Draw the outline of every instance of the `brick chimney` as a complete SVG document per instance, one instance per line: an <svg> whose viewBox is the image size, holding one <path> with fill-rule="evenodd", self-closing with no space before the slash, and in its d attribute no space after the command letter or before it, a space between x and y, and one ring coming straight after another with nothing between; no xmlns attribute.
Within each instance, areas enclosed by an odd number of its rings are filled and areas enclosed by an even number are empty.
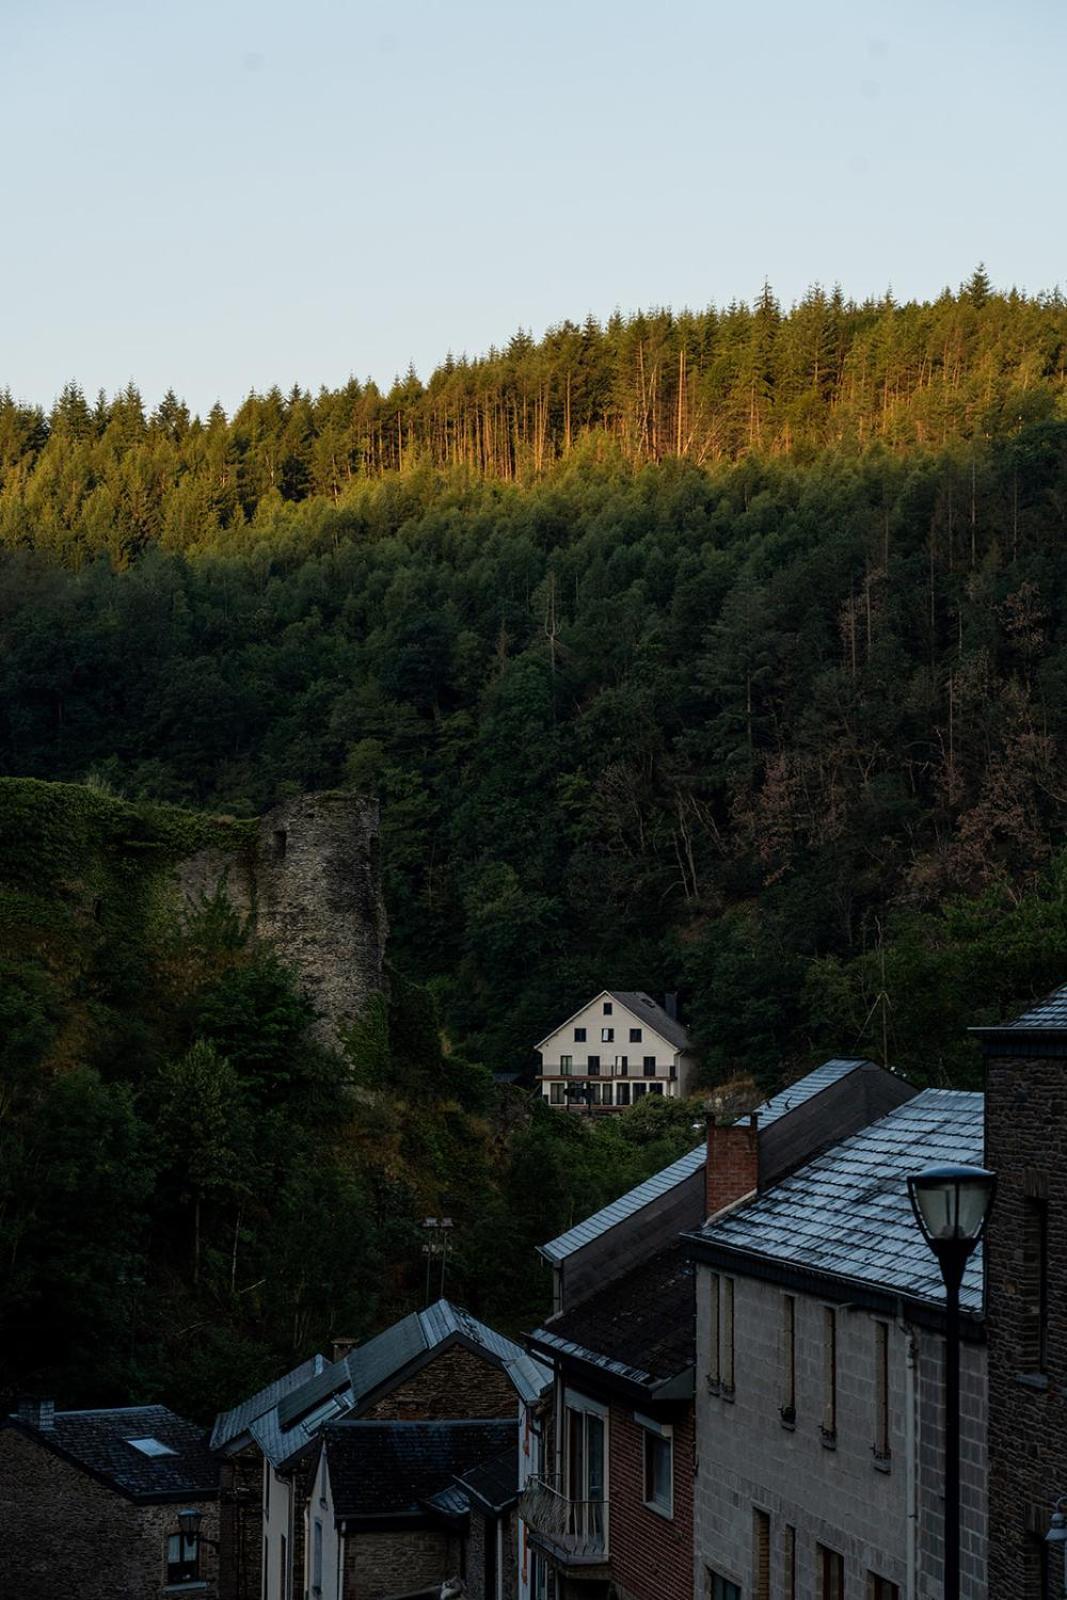
<svg viewBox="0 0 1067 1600"><path fill-rule="evenodd" d="M706 1217L711 1217L756 1191L759 1181L758 1115L752 1112L747 1118L735 1121L720 1120L712 1113L707 1120Z"/></svg>
<svg viewBox="0 0 1067 1600"><path fill-rule="evenodd" d="M28 1396L24 1396L18 1400L17 1413L18 1419L27 1425L43 1430L51 1430L54 1426L54 1400Z"/></svg>

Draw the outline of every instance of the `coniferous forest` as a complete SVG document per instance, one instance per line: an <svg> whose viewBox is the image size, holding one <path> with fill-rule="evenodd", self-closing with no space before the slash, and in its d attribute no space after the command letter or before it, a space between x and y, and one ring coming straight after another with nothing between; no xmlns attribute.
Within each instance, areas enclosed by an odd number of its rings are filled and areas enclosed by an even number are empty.
<svg viewBox="0 0 1067 1600"><path fill-rule="evenodd" d="M381 797L391 965L391 998L342 1063L308 1044L306 1007L289 978L220 905L151 950L128 936L85 963L77 1001L15 930L22 874L48 877L60 832L26 824L40 790L14 785L0 831L6 891L0 929L0 1319L9 1385L48 1380L72 1400L162 1396L203 1415L282 1359L410 1308L422 1295L419 1217L436 1206L458 1217L455 1293L492 1317L519 1314L543 1293L531 1247L693 1142L693 1109L643 1106L596 1127L537 1107L491 1074L529 1072L532 1044L590 993L606 986L679 991L710 1085L747 1074L769 1089L828 1054L870 1054L929 1084L975 1085L979 1062L965 1034L1067 976L1067 403L1067 301L995 292L980 268L960 290L924 304L863 303L816 289L787 311L766 288L751 307L570 323L392 386L251 395L234 413L195 418L173 394L148 413L135 388L93 401L71 383L51 411L0 401L0 774L81 785L86 850L108 818L165 804L244 817L299 791L346 786ZM55 1238L75 1193L84 1233Z"/></svg>

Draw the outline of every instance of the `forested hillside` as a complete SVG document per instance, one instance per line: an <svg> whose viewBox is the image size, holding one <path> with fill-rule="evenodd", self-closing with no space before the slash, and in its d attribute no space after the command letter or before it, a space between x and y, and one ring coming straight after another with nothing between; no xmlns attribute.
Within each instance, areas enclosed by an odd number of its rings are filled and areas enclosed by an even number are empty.
<svg viewBox="0 0 1067 1600"><path fill-rule="evenodd" d="M750 1071L768 1086L829 1053L868 1052L930 1082L976 1083L978 1063L964 1032L1067 976L1067 633L1067 412L1063 402L1067 310L1060 298L993 294L982 274L930 305L854 305L815 292L787 315L765 294L754 308L568 327L395 388L251 397L234 416L193 420L172 396L148 417L134 389L93 407L71 386L48 416L10 401L0 408L0 772L22 779L92 783L95 807L177 805L246 817L297 791L346 786L381 795L394 1011L361 1045L362 1110L345 1101L347 1068L307 1047L305 1017L289 978L220 914L167 947L95 945L82 1005L99 1021L91 1051L56 1053L69 1010L39 962L5 948L6 1128L0 1206L9 1320L32 1301L36 1329L70 1289L76 1254L43 1274L68 1195L133 1182L138 1192L100 1200L135 1230L105 1263L86 1256L84 1279L127 1286L47 1367L83 1381L109 1328L140 1327L113 1385L156 1390L176 1362L175 1398L217 1396L225 1347L262 1364L375 1310L365 1290L399 1262L384 1299L404 1309L419 1269L418 1216L469 1200L457 1286L490 1315L530 1297L529 1246L692 1135L626 1115L594 1145L572 1118L534 1119L486 1085L486 1070L529 1068L532 1044L594 988L678 989L711 1080ZM304 1253L311 1216L317 1252L343 1233L345 1272L330 1306L308 1300ZM237 1132L205 1110L192 1144L174 1121L182 1097L243 1108ZM221 1343L199 1377L166 1330L195 1324ZM144 1311L126 1316L146 1238L153 1266ZM230 1137L270 1153L247 1179ZM79 1166L117 1139L103 1177ZM44 1169L69 1174L68 1191L34 1183ZM257 1032L280 1006L281 1043ZM499 1238L515 1246L500 1274ZM43 870L32 848L18 870Z"/></svg>

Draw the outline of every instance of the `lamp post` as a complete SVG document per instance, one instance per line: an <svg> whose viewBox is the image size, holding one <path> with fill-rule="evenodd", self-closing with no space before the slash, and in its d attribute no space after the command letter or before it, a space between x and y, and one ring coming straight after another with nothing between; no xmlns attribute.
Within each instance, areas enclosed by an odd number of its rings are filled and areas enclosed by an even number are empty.
<svg viewBox="0 0 1067 1600"><path fill-rule="evenodd" d="M981 1238L990 1211L996 1184L995 1174L979 1167L947 1164L932 1167L907 1178L909 1195L917 1224L938 1261L946 1289L945 1392L944 1600L959 1600L959 1514L960 1494L959 1471L959 1294L966 1264Z"/></svg>
<svg viewBox="0 0 1067 1600"><path fill-rule="evenodd" d="M1061 1547L1061 1553L1065 1555L1064 1568L1064 1592L1067 1596L1067 1550L1063 1549L1067 1544L1067 1516L1062 1509L1067 1497L1061 1497L1056 1499L1054 1506L1049 1529L1045 1537L1046 1544Z"/></svg>

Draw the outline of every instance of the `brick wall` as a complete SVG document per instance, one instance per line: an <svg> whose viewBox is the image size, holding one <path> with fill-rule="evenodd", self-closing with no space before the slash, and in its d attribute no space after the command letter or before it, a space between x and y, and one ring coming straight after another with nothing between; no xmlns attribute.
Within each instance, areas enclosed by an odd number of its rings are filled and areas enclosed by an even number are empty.
<svg viewBox="0 0 1067 1600"><path fill-rule="evenodd" d="M177 1532L176 1505L140 1506L132 1503L15 1428L0 1428L0 1533L2 1592L18 1600L114 1600L119 1596L150 1600L165 1590L166 1535ZM208 1538L218 1540L218 1501L187 1501L202 1511L201 1532ZM202 1551L202 1572L209 1588L198 1593L208 1598L217 1594L215 1552L205 1546Z"/></svg>
<svg viewBox="0 0 1067 1600"><path fill-rule="evenodd" d="M431 1420L504 1418L518 1415L518 1397L508 1377L499 1367L461 1346L452 1346L430 1361L409 1379L396 1387L369 1409L358 1414L365 1420Z"/></svg>
<svg viewBox="0 0 1067 1600"><path fill-rule="evenodd" d="M385 1596L406 1594L441 1583L444 1578L459 1573L461 1556L458 1539L443 1532L426 1529L405 1531L346 1534L344 1544L342 1600L384 1600Z"/></svg>
<svg viewBox="0 0 1067 1600"><path fill-rule="evenodd" d="M219 1554L219 1588L221 1600L259 1600L262 1592L262 1558L263 1526L262 1503L263 1457L254 1445L225 1460L221 1470L222 1503L220 1508L221 1546Z"/></svg>
<svg viewBox="0 0 1067 1600"><path fill-rule="evenodd" d="M755 1119L728 1124L716 1122L715 1117L709 1117L707 1128L706 1195L706 1215L710 1217L757 1189L759 1165L758 1127Z"/></svg>
<svg viewBox="0 0 1067 1600"><path fill-rule="evenodd" d="M620 1600L692 1600L694 1422L691 1408L674 1423L674 1476L673 1517L661 1515L644 1504L644 1430L634 1420L633 1409L612 1404L609 1422L609 1544L612 1579Z"/></svg>
<svg viewBox="0 0 1067 1600"><path fill-rule="evenodd" d="M1051 1513L1050 1496L1067 1493L1067 1320L1061 1315L1067 1293L1067 1257L1063 1245L1067 1211L1067 1167L1063 1156L1067 1119L1067 1059L991 1057L987 1063L986 1122L986 1162L999 1176L986 1245L987 1320L989 1344L990 1592L1026 1599L1038 1592L1035 1572L1028 1590L1021 1575L1031 1565ZM1026 1372L1033 1359L1024 1354L1022 1275L1023 1220L1027 1198L1042 1198L1047 1202L1049 1328L1045 1374ZM1062 1581L1061 1557L1050 1551L1050 1592L1058 1592Z"/></svg>

